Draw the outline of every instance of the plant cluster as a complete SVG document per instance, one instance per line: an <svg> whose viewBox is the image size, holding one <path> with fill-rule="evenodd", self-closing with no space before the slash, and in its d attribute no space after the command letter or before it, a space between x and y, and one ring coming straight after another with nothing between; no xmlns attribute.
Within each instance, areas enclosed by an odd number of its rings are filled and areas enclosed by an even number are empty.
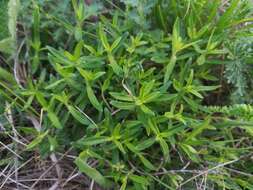
<svg viewBox="0 0 253 190"><path fill-rule="evenodd" d="M74 163L80 171L103 188L124 190L167 189L253 189L252 176L252 130L253 108L249 105L233 104L242 102L251 103L241 97L249 91L248 95L250 100L252 73L249 69L252 56L252 43L248 40L252 34L251 23L252 6L249 0L232 0L227 3L220 0L209 1L205 0L154 0L94 1L90 3L75 0L62 2L58 9L54 10L54 2L40 0L22 4L20 10L28 10L19 13L21 22L18 31L18 36L13 35L11 51L3 52L8 66L1 64L0 71L0 96L3 102L2 114L9 112L15 114L18 121L16 128L18 132L26 135L33 139L26 147L25 151L39 151L40 155L45 158L56 152L62 152L70 148L75 151L76 157ZM232 92L226 89L232 84L236 89L235 94L239 94L239 100L231 101ZM3 137L12 129L10 125L5 125ZM18 0L10 0L9 4ZM16 23L15 15L12 21ZM224 108L224 104L231 105Z"/></svg>

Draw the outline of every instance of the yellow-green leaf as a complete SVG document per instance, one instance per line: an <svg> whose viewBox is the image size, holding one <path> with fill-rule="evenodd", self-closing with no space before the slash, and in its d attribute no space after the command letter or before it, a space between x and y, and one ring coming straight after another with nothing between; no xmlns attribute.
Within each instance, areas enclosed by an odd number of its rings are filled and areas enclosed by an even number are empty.
<svg viewBox="0 0 253 190"><path fill-rule="evenodd" d="M80 171L84 173L96 182L103 187L110 187L111 185L111 183L99 172L95 169L89 166L85 161L78 157L77 159L76 157L75 163L78 167Z"/></svg>
<svg viewBox="0 0 253 190"><path fill-rule="evenodd" d="M92 88L91 87L89 83L88 82L86 87L87 91L87 94L89 99L91 103L98 111L102 111L102 106L98 101L94 93Z"/></svg>
<svg viewBox="0 0 253 190"><path fill-rule="evenodd" d="M27 145L26 150L31 150L32 149L42 142L42 141L47 135L49 131L48 130L46 131L45 132L38 135L32 142Z"/></svg>

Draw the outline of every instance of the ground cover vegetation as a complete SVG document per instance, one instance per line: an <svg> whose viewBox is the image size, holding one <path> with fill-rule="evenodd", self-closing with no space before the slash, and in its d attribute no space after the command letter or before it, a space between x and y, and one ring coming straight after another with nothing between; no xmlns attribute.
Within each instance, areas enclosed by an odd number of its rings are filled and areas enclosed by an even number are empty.
<svg viewBox="0 0 253 190"><path fill-rule="evenodd" d="M253 137L253 107L251 106L253 93L253 73L252 2L247 0L177 0L104 0L100 1L56 0L1 0L0 5L0 140L1 147L0 152L0 189L101 189L144 190L148 189L193 190L248 190L253 189L252 141Z"/></svg>

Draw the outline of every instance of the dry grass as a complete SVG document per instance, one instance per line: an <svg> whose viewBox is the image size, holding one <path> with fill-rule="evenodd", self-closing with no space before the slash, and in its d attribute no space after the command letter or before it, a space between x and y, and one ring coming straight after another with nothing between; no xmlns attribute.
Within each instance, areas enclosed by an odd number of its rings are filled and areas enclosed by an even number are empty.
<svg viewBox="0 0 253 190"><path fill-rule="evenodd" d="M89 189L93 182L78 171L73 164L73 158L72 153L73 152L69 151L64 154L56 154L57 162L55 162L50 159L42 159L39 155L31 154L27 154L23 160L20 160L16 168L14 164L13 166L14 160L5 166L1 167L0 178L0 189L6 190L10 189L14 190L15 189L24 189L57 190L64 189L68 190ZM61 176L59 176L56 165L60 168L61 172ZM100 188L93 186L93 190Z"/></svg>

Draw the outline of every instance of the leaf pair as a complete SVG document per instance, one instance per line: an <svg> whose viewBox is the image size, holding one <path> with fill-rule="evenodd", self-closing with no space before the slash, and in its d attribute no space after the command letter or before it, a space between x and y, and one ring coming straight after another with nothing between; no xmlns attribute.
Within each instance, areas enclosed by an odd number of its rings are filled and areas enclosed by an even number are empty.
<svg viewBox="0 0 253 190"><path fill-rule="evenodd" d="M176 64L177 60L177 54L181 51L193 45L198 43L200 41L198 41L187 43L184 42L180 32L181 30L181 24L179 19L177 18L175 22L173 27L172 40L172 52L171 57L169 62L166 66L165 69L164 80L164 84L165 86L168 82Z"/></svg>
<svg viewBox="0 0 253 190"><path fill-rule="evenodd" d="M91 103L98 111L102 112L103 109L101 103L99 103L91 86L91 82L99 78L106 73L104 72L99 72L93 73L89 71L87 71L81 68L78 68L78 70L80 73L84 78L86 82L86 91L89 99Z"/></svg>
<svg viewBox="0 0 253 190"><path fill-rule="evenodd" d="M111 92L110 95L114 98L118 100L116 102L115 100L111 101L111 103L112 105L120 109L127 110L131 110L135 108L139 108L145 113L149 115L154 115L156 114L145 105L152 102L154 102L159 101L159 97L161 97L161 93L159 92L151 92L155 86L155 81L153 80L154 81L144 83L141 88L138 97L131 95L133 94L128 94L115 92Z"/></svg>
<svg viewBox="0 0 253 190"><path fill-rule="evenodd" d="M122 39L122 37L117 38L112 44L113 45L109 45L109 43L106 35L104 31L104 28L100 22L99 27L99 34L100 40L107 53L108 59L111 67L116 74L119 75L123 72L122 68L119 66L115 59L113 55L113 51L118 47Z"/></svg>

